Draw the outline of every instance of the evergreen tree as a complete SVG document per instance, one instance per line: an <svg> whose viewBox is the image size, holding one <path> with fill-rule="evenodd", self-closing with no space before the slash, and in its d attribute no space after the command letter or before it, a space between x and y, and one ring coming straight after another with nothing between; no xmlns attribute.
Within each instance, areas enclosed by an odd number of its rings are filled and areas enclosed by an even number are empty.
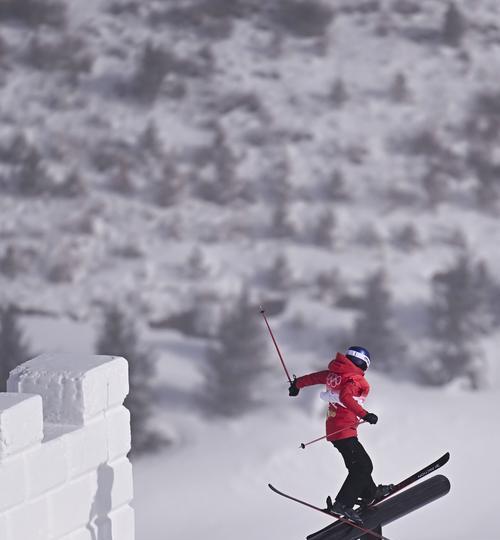
<svg viewBox="0 0 500 540"><path fill-rule="evenodd" d="M413 224L406 224L399 229L394 232L393 240L393 244L399 249L405 252L411 252L416 248L420 246L419 234L417 230Z"/></svg>
<svg viewBox="0 0 500 540"><path fill-rule="evenodd" d="M5 153L2 153L2 160L7 161L5 162L16 164L20 164L26 160L30 153L32 148L28 142L26 136L24 132L20 132L15 134L15 135L8 147L8 149Z"/></svg>
<svg viewBox="0 0 500 540"><path fill-rule="evenodd" d="M238 160L233 151L230 145L229 140L222 126L216 125L214 131L214 140L212 145L209 149L209 161L213 170L213 176L209 180L205 180L200 183L197 190L199 195L204 199L218 204L223 205L233 202L243 195L243 188L242 183L238 177Z"/></svg>
<svg viewBox="0 0 500 540"><path fill-rule="evenodd" d="M226 417L238 417L260 403L255 395L259 388L259 381L266 370L266 347L265 334L262 329L257 310L249 301L247 292L243 291L239 297L223 316L220 322L216 337L216 344L208 349L205 368L205 384L200 401L205 412L212 415Z"/></svg>
<svg viewBox="0 0 500 540"><path fill-rule="evenodd" d="M50 179L40 154L34 147L29 152L26 158L21 164L16 176L16 182L15 191L22 196L36 196L48 190L51 184Z"/></svg>
<svg viewBox="0 0 500 540"><path fill-rule="evenodd" d="M213 149L213 161L215 168L217 192L217 200L222 204L233 201L239 194L240 188L237 173L237 167L238 161L231 148L228 139L224 130L220 127L216 129L215 138Z"/></svg>
<svg viewBox="0 0 500 540"><path fill-rule="evenodd" d="M329 94L329 101L334 107L341 108L344 104L349 98L349 94L348 93L344 82L341 78L337 78L333 83L332 87Z"/></svg>
<svg viewBox="0 0 500 540"><path fill-rule="evenodd" d="M342 288L340 281L339 273L337 269L334 268L329 271L320 272L316 277L314 281L314 297L325 304L334 305L338 298L339 292Z"/></svg>
<svg viewBox="0 0 500 540"><path fill-rule="evenodd" d="M0 3L0 20L12 20L31 27L36 28L40 26L45 26L62 27L66 21L66 5L62 2L51 0L42 1L38 0L3 0Z"/></svg>
<svg viewBox="0 0 500 540"><path fill-rule="evenodd" d="M480 280L484 278L484 268L480 265L473 265L465 253L462 253L452 267L444 271L436 273L432 279L433 301L430 308L432 335L435 343L434 360L430 367L424 372L428 381L434 384L444 384L457 377L466 376L475 387L477 375L475 371L477 356L477 343L479 335L486 330L484 312L484 291L479 285Z"/></svg>
<svg viewBox="0 0 500 540"><path fill-rule="evenodd" d="M293 280L293 275L288 258L285 253L282 253L277 255L267 274L267 281L269 285L273 290L282 291L288 290L292 286Z"/></svg>
<svg viewBox="0 0 500 540"><path fill-rule="evenodd" d="M496 141L492 145L484 142L480 151L471 151L468 157L468 161L472 168L477 180L475 191L475 195L478 206L483 210L488 211L496 211L499 198L500 198L500 188L498 180L500 172L500 167L494 163L493 157L496 147Z"/></svg>
<svg viewBox="0 0 500 540"><path fill-rule="evenodd" d="M427 166L427 169L421 178L421 183L427 199L427 204L433 209L434 209L446 200L448 193L448 184L447 179L441 172L440 167L431 160Z"/></svg>
<svg viewBox="0 0 500 540"><path fill-rule="evenodd" d="M407 79L404 73L398 72L394 77L394 78L389 89L389 93L390 97L394 102L399 103L403 103L409 100L410 92L408 86Z"/></svg>
<svg viewBox="0 0 500 540"><path fill-rule="evenodd" d="M324 36L334 14L331 8L323 3L312 0L305 2L302 0L279 0L271 4L272 8L270 11L274 23L280 28L295 37L302 38L307 38L320 37Z"/></svg>
<svg viewBox="0 0 500 540"><path fill-rule="evenodd" d="M122 356L127 359L129 367L129 392L124 404L130 412L131 418L132 447L131 455L137 455L153 451L167 442L162 436L152 430L149 424L152 416L152 406L151 389L155 374L155 365L150 353L141 348L135 328L118 307L110 306L104 311L104 323L96 344L96 354Z"/></svg>
<svg viewBox="0 0 500 540"><path fill-rule="evenodd" d="M21 272L24 270L24 266L22 262L21 257L18 251L14 245L9 245L6 249L4 254L0 258L0 272L7 277L13 279Z"/></svg>
<svg viewBox="0 0 500 540"><path fill-rule="evenodd" d="M62 183L57 185L53 188L52 193L57 196L71 198L82 196L86 193L86 185L79 172L75 170L71 170L66 176Z"/></svg>
<svg viewBox="0 0 500 540"><path fill-rule="evenodd" d="M166 208L174 205L180 199L183 187L182 180L180 176L174 160L169 157L162 169L161 176L152 182L152 194L154 202L160 206Z"/></svg>
<svg viewBox="0 0 500 540"><path fill-rule="evenodd" d="M5 392L7 380L9 376L10 371L22 363L30 359L31 355L29 348L19 324L17 312L13 305L9 305L0 310L0 392Z"/></svg>
<svg viewBox="0 0 500 540"><path fill-rule="evenodd" d="M268 197L270 201L278 205L287 204L291 201L294 193L294 189L290 180L291 168L290 159L285 151L273 164L266 183L267 185Z"/></svg>
<svg viewBox="0 0 500 540"><path fill-rule="evenodd" d="M331 210L325 210L319 217L317 222L314 227L312 233L312 239L315 244L327 248L331 248L335 242L335 236L336 220L334 215Z"/></svg>
<svg viewBox="0 0 500 540"><path fill-rule="evenodd" d="M195 280L200 280L209 276L210 272L210 268L206 260L206 257L203 251L199 246L195 246L188 256L184 269L184 275L189 278Z"/></svg>
<svg viewBox="0 0 500 540"><path fill-rule="evenodd" d="M143 103L151 103L155 101L161 89L165 77L172 66L173 59L170 54L165 51L161 48L148 41L144 46L141 55L138 60L135 73L129 87L130 93Z"/></svg>
<svg viewBox="0 0 500 540"><path fill-rule="evenodd" d="M466 22L463 15L454 2L449 2L444 19L442 33L444 43L453 47L458 47L461 43L463 37L466 31Z"/></svg>
<svg viewBox="0 0 500 540"><path fill-rule="evenodd" d="M391 371L398 367L403 367L403 361L404 347L395 330L392 308L392 299L386 283L386 275L382 270L370 275L366 281L364 292L360 302L360 313L355 322L353 330L352 343L364 346L369 350L374 360L373 368L385 371Z"/></svg>
<svg viewBox="0 0 500 540"><path fill-rule="evenodd" d="M486 332L494 330L500 323L500 282L492 276L485 263L481 263L478 269L477 281L480 287L481 304L487 306L486 313L483 310L483 318L484 322L483 326Z"/></svg>
<svg viewBox="0 0 500 540"><path fill-rule="evenodd" d="M479 262L476 267L474 272L475 288L477 292L477 312L476 323L479 331L486 333L493 331L496 325L496 315L499 309L498 304L499 285L493 277L490 272L487 264L483 262Z"/></svg>
<svg viewBox="0 0 500 540"><path fill-rule="evenodd" d="M163 151L163 147L161 139L159 135L157 124L153 121L149 121L144 129L140 134L138 138L137 145L140 151L146 152L149 155L156 157L160 157Z"/></svg>
<svg viewBox="0 0 500 540"><path fill-rule="evenodd" d="M133 195L135 191L135 187L133 177L133 172L130 166L123 161L118 163L115 169L109 179L108 184L109 189L121 195L128 196Z"/></svg>
<svg viewBox="0 0 500 540"><path fill-rule="evenodd" d="M323 195L327 198L327 200L332 202L347 201L351 198L350 197L347 187L344 175L341 170L335 169L332 174L331 178L327 181L324 187L324 191Z"/></svg>
<svg viewBox="0 0 500 540"><path fill-rule="evenodd" d="M280 202L274 209L272 214L271 235L278 238L292 238L295 234L295 229L289 215L289 205L285 202Z"/></svg>
<svg viewBox="0 0 500 540"><path fill-rule="evenodd" d="M500 133L500 93L495 91L480 91L473 97L472 106L464 126L468 137L467 163L477 180L477 185L475 191L476 198L480 208L489 211L495 211L500 197L500 189L498 180L500 171L496 157Z"/></svg>

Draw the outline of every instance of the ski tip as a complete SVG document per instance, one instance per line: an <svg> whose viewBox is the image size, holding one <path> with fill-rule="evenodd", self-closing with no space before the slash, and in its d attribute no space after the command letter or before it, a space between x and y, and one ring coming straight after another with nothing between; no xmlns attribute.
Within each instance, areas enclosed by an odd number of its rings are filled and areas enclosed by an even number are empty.
<svg viewBox="0 0 500 540"><path fill-rule="evenodd" d="M260 305L259 308L259 310L261 314L265 312L265 311L262 305Z"/></svg>
<svg viewBox="0 0 500 540"><path fill-rule="evenodd" d="M273 484L268 483L268 487L275 493L280 494L282 494L279 490L272 485Z"/></svg>
<svg viewBox="0 0 500 540"><path fill-rule="evenodd" d="M443 459L446 463L450 458L450 453L449 451L447 452L443 455Z"/></svg>

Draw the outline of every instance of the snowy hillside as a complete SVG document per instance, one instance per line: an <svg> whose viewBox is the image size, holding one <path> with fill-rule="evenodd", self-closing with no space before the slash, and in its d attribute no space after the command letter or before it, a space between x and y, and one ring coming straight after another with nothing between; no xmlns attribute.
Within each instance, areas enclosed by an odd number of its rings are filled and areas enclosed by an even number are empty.
<svg viewBox="0 0 500 540"><path fill-rule="evenodd" d="M452 42L445 29L446 2L310 2L310 8L291 0L266 8L250 0L240 0L230 9L218 1L186 0L182 2L88 1L83 8L51 2L36 16L28 17L30 0L23 0L27 8L5 7L0 14L3 126L0 136L2 170L0 208L2 298L27 311L93 320L102 303L124 299L146 323L161 321L191 307L194 291L220 305L243 283L265 296L270 286L266 276L278 255L291 267L290 282L280 286L313 301L320 274L337 272L340 287L351 292L377 267L387 272L394 300L405 305L428 302L430 276L446 267L464 245L473 260L484 260L492 273L500 261L498 252L489 248L498 242L495 138L498 120L495 68L497 61L496 2L476 2L474 10L461 7L467 30ZM412 337L412 325L405 324L398 330ZM203 279L192 278L201 267Z"/></svg>
<svg viewBox="0 0 500 540"><path fill-rule="evenodd" d="M247 289L255 319L263 302L295 373L319 368L355 334L375 355L370 379L374 386L369 406L381 416L379 426L362 426L362 436L373 453L378 481L395 481L449 449L453 457L444 472L451 478L452 492L446 498L387 530L389 537L419 540L493 538L489 520L494 513L494 500L483 496L499 473L495 458L500 449L493 419L499 404L500 240L500 93L497 74L500 64L500 6L497 1L321 0L110 0L6 0L0 3L0 81L2 88L0 143L0 307L15 305L33 351L94 353L105 306L117 305L129 314L159 368L150 388L155 427L173 442L164 452L135 461L138 540L215 538L230 540L237 525L240 540L299 538L326 524L324 520L275 497L266 487L267 481L319 503L339 485L344 472L335 450L323 442L301 451L299 443L323 434L323 412L313 389L291 401L264 325L261 331L269 349L256 351L253 361L273 368L255 385L263 406L238 419L206 419L199 397L206 393L207 348L222 340L224 316ZM448 362L445 376L434 366L452 350L456 364ZM413 385L414 380L445 386ZM362 324L364 315L379 327ZM442 323L447 307L452 320Z"/></svg>

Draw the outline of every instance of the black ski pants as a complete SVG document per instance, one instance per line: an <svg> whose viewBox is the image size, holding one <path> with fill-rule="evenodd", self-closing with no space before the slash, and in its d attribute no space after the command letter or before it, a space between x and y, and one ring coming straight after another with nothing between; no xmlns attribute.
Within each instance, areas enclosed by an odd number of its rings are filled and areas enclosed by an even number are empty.
<svg viewBox="0 0 500 540"><path fill-rule="evenodd" d="M376 486L372 478L373 465L371 459L362 445L356 437L349 438L333 441L335 448L341 453L348 471L348 475L336 497L336 500L350 508L355 504L358 497L366 498L370 498L374 496L376 490Z"/></svg>

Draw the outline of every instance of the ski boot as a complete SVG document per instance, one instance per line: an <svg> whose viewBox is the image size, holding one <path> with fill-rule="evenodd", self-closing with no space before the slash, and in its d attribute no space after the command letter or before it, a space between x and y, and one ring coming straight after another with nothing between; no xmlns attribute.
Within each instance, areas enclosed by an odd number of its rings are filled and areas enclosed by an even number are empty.
<svg viewBox="0 0 500 540"><path fill-rule="evenodd" d="M370 497L359 498L357 502L361 508L365 508L379 502L383 499L390 495L394 487L394 484L384 485L378 485L374 494Z"/></svg>
<svg viewBox="0 0 500 540"><path fill-rule="evenodd" d="M337 501L333 502L329 495L327 498L327 506L326 511L333 514L340 516L358 525L363 525L363 521L361 517L356 510L345 505Z"/></svg>

